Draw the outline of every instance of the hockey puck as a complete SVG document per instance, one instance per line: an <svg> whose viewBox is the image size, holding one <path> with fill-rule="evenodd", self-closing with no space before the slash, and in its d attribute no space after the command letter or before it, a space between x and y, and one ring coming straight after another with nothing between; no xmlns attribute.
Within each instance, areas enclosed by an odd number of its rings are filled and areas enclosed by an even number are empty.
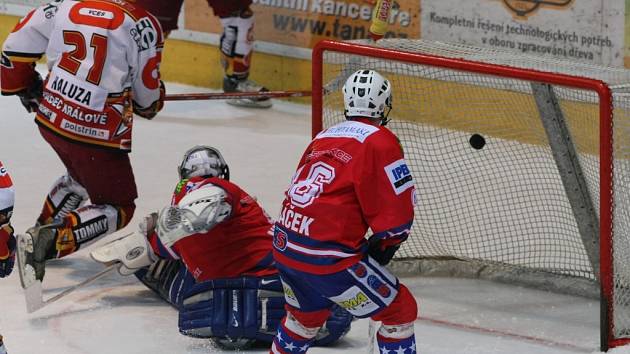
<svg viewBox="0 0 630 354"><path fill-rule="evenodd" d="M471 145L474 149L479 150L483 148L485 146L486 142L485 138L479 134L472 134L469 140L470 145Z"/></svg>

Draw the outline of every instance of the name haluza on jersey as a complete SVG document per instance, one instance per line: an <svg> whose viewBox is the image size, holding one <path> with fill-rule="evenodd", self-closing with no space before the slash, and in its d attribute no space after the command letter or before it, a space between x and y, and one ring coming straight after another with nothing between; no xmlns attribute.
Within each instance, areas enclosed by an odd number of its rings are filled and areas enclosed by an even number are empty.
<svg viewBox="0 0 630 354"><path fill-rule="evenodd" d="M53 82L49 86L50 89L55 91L70 99L74 100L79 103L85 106L91 106L91 99L92 95L91 91L77 85L68 82L59 76L55 76Z"/></svg>

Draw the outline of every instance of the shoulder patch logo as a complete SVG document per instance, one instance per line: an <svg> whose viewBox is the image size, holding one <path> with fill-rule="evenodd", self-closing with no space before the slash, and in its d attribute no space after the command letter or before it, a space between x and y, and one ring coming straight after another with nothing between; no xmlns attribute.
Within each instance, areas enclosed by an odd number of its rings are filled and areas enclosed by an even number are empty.
<svg viewBox="0 0 630 354"><path fill-rule="evenodd" d="M391 183L396 195L400 194L409 188L411 188L414 186L412 177L411 172L408 167L404 159L400 159L384 167L384 169Z"/></svg>
<svg viewBox="0 0 630 354"><path fill-rule="evenodd" d="M153 25L150 19L146 17L144 17L137 22L135 27L131 29L130 33L132 37L138 46L139 51L147 50L153 47L157 44L158 35L156 30Z"/></svg>

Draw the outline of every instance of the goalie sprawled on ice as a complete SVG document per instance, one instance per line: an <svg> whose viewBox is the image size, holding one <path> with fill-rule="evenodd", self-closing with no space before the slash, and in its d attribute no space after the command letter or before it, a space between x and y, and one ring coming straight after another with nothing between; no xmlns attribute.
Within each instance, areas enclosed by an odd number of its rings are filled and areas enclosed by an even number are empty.
<svg viewBox="0 0 630 354"><path fill-rule="evenodd" d="M146 285L179 310L179 330L189 336L212 338L222 346L241 348L259 341L271 343L280 320L285 315L283 287L273 263L271 227L273 223L255 199L229 180L229 168L218 150L207 146L197 146L187 151L179 168L180 181L173 194L171 205L147 216L140 225L140 232L114 241L92 252L92 258L103 263L121 262L120 272L125 275L134 274ZM326 325L318 336L317 344L324 345L336 341L348 331L353 316L338 307L329 317Z"/></svg>

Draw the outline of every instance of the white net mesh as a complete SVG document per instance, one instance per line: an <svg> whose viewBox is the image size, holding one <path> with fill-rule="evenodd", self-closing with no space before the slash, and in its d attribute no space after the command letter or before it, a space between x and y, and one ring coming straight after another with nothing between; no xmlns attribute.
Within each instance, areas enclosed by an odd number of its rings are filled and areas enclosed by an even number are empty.
<svg viewBox="0 0 630 354"><path fill-rule="evenodd" d="M411 236L397 254L397 258L452 258L505 267L596 281L588 249L598 257L598 221L600 213L599 98L595 91L553 86L566 125L573 145L586 187L585 199L593 206L593 223L583 220L582 213L589 205L572 205L569 195L580 194L563 180L533 92L532 83L528 81L376 58L326 51L324 55L323 82L325 90L322 116L324 128L343 120L343 98L339 89L353 70L376 69L392 82L394 103L389 126L399 137L414 175L419 200ZM630 261L630 120L627 109L630 103L625 85L630 84L630 71L452 44L400 39L379 41L377 46L398 50L598 79L607 83L614 93L614 206L612 211L614 219L614 267L615 295L614 328L616 336L630 335L630 314L626 307L630 302ZM579 224L593 227L590 244Z"/></svg>

